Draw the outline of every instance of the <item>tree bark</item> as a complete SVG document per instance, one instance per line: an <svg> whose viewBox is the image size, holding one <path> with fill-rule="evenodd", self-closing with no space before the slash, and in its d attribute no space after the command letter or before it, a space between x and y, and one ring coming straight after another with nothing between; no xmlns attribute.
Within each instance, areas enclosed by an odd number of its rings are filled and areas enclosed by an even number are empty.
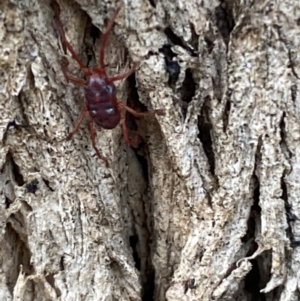
<svg viewBox="0 0 300 301"><path fill-rule="evenodd" d="M108 168L96 155L91 143L87 118L71 141L65 141L85 104L84 88L68 82L61 71L61 59L66 56L71 63L68 68L70 74L83 79L83 73L70 54L65 52L54 24L54 13L48 0L3 0L0 4L0 94L1 114L0 137L1 191L0 200L1 243L0 300L91 300L153 300L157 301L196 300L299 300L300 223L299 143L300 33L300 6L298 1L232 1L182 0L116 1L60 0L61 18L68 40L88 67L98 64L102 33L114 11L121 7L106 48L107 71L111 76L127 71L134 62L142 62L133 77L116 83L119 98L137 111L164 109L165 115L138 119L127 113L127 123L132 132L138 131L140 143L136 149L124 143L121 126L111 130L97 129L97 146L110 161Z"/></svg>

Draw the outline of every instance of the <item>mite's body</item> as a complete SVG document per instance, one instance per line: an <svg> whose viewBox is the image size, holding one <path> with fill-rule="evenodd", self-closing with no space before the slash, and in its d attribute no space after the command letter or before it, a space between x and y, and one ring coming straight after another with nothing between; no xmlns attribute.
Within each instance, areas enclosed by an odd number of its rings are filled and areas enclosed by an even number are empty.
<svg viewBox="0 0 300 301"><path fill-rule="evenodd" d="M65 34L60 18L60 6L56 0L52 0L51 5L55 13L55 23L59 33L61 40L64 49L69 51L85 74L85 79L80 79L68 74L67 68L69 63L65 57L62 64L62 71L65 77L70 81L76 84L85 86L85 95L87 102L86 106L82 109L76 125L73 131L68 135L67 139L71 139L73 135L77 132L81 123L88 111L90 116L89 126L90 134L93 146L99 158L103 159L107 164L108 161L100 152L96 146L96 133L94 127L94 123L105 129L114 129L121 121L124 137L127 143L136 146L136 142L131 140L128 135L128 131L125 122L125 110L138 117L156 114L163 115L163 110L157 110L143 113L135 111L116 98L116 88L113 82L118 80L125 79L129 76L134 73L139 63L135 63L133 67L125 73L112 77L108 77L106 73L104 60L105 56L105 48L109 33L120 10L120 8L116 10L112 17L102 38L102 44L100 50L100 59L99 66L94 66L91 70L85 65L76 53L71 45L67 40Z"/></svg>
<svg viewBox="0 0 300 301"><path fill-rule="evenodd" d="M94 74L88 78L88 85L85 89L85 95L87 102L87 107L91 117L97 125L105 129L113 129L120 123L121 119L121 115L118 107L116 95L116 86L112 83L107 83L105 78L102 77L97 74Z"/></svg>

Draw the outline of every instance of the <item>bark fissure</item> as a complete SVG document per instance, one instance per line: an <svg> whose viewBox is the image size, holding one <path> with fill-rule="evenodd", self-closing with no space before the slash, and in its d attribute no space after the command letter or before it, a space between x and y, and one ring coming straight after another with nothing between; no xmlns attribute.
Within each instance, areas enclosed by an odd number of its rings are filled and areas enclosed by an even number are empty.
<svg viewBox="0 0 300 301"><path fill-rule="evenodd" d="M61 42L54 24L52 1L33 0L17 1L3 0L0 5L0 136L2 142L0 148L0 259L0 295L3 300L67 301L104 300L185 301L238 300L295 301L299 299L298 284L300 232L299 179L300 145L299 51L300 47L299 4L294 1L257 1L250 4L241 2L150 0L115 1L57 0L61 7L61 18L68 39L78 55L89 68L99 61L99 47L108 21L119 6L120 11L107 42L105 62L109 76L122 73L136 62L141 62L134 75L125 81L116 81L117 97L138 111L163 110L165 114L141 119L126 113L130 138L138 137L137 149L124 143L121 126L111 130L97 129L96 145L110 161L108 168L94 153L86 119L70 142L66 139L86 101L83 88L68 82L62 72L61 65L63 56L69 60L68 72L79 78L84 78L77 64Z"/></svg>

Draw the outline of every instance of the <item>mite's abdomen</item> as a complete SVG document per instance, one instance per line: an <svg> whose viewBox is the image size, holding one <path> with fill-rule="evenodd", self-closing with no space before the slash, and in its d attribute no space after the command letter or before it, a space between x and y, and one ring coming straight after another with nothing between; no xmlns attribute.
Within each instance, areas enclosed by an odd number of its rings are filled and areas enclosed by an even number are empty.
<svg viewBox="0 0 300 301"><path fill-rule="evenodd" d="M101 127L105 129L112 129L116 127L119 123L121 118L120 113L116 105L116 86L112 83L107 83L105 78L102 77L97 74L93 74L88 80L88 84L85 90L85 95L87 100L89 113L96 124Z"/></svg>
<svg viewBox="0 0 300 301"><path fill-rule="evenodd" d="M112 129L116 127L120 122L121 117L119 111L110 103L104 103L100 102L100 103L89 105L88 108L91 116L96 124L101 127L105 129Z"/></svg>

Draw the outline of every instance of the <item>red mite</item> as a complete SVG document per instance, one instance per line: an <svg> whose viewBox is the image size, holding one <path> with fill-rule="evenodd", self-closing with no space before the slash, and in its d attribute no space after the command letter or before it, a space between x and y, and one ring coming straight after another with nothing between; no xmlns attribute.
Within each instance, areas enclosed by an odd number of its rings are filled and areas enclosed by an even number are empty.
<svg viewBox="0 0 300 301"><path fill-rule="evenodd" d="M94 128L94 123L105 129L113 129L121 122L125 141L132 146L137 146L137 139L131 140L128 135L128 130L125 121L125 110L137 117L157 114L164 115L163 110L156 110L148 112L137 112L116 98L116 89L114 82L128 77L134 73L140 63L135 63L133 67L123 74L110 77L106 74L105 57L105 49L109 34L112 28L116 18L121 8L116 10L109 22L102 38L102 44L100 48L100 65L91 68L86 67L74 50L71 44L67 41L60 17L60 6L56 0L51 0L51 6L55 13L55 23L61 39L64 50L68 49L73 58L79 65L85 75L85 79L77 78L68 74L67 68L70 62L64 57L62 64L62 71L65 77L71 82L85 87L85 95L87 103L81 112L75 127L73 131L68 135L67 140L71 139L73 135L77 132L87 112L89 112L90 117L89 124L89 129L93 147L99 157L108 164L108 160L101 153L96 146L96 132Z"/></svg>

